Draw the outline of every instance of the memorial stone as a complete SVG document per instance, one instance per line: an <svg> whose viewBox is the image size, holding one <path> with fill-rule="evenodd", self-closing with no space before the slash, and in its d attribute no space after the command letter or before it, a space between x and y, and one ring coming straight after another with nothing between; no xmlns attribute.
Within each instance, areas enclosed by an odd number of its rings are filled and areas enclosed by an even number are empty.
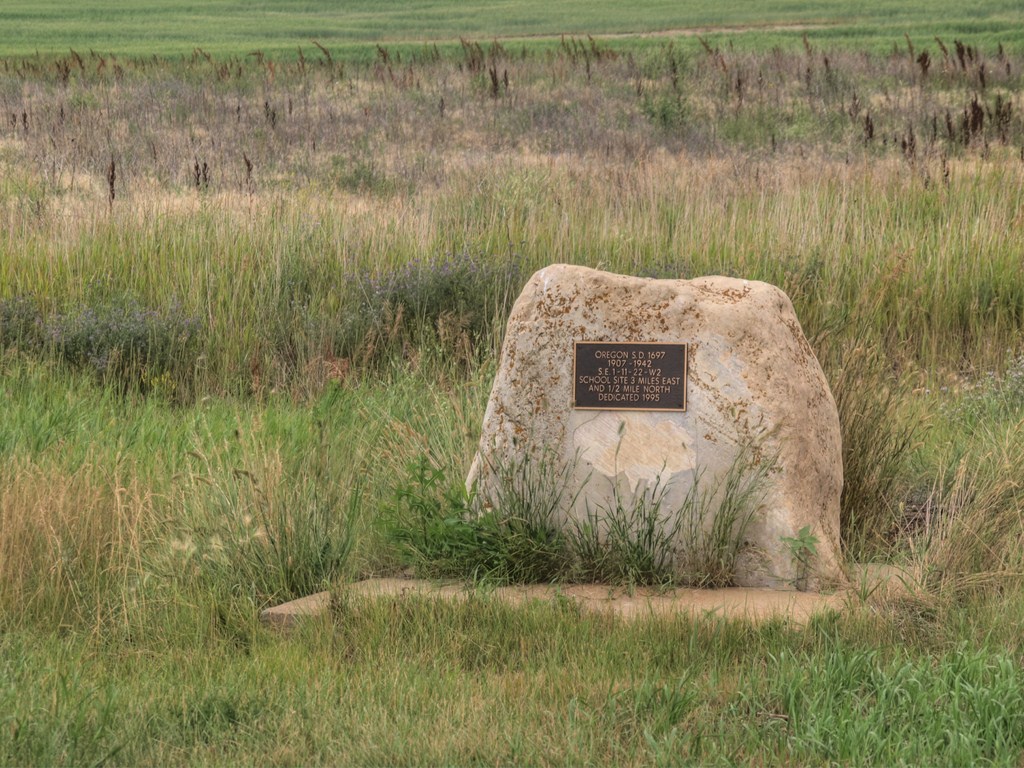
<svg viewBox="0 0 1024 768"><path fill-rule="evenodd" d="M739 471L759 479L747 522L732 532L738 537L732 580L735 585L818 589L842 582L839 560L839 502L842 485L840 429L835 401L786 294L767 283L720 277L679 280L643 279L569 265L552 265L533 274L511 311L500 363L484 418L480 444L467 481L485 504L501 496L502 468L531 462L546 466L566 484L554 522L570 530L584 522L606 519L617 507L656 497L661 528L673 537L673 561L679 569L693 562L694 530L710 532L728 499L728 482ZM692 499L702 496L710 502L701 508L701 520L680 518L695 515ZM795 546L795 541L814 542L814 552Z"/></svg>

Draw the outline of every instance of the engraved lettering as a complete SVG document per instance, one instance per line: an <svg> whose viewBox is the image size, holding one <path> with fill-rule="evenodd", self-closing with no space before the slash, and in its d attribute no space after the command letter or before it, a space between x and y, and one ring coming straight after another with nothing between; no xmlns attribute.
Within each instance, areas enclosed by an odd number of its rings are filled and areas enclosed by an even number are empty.
<svg viewBox="0 0 1024 768"><path fill-rule="evenodd" d="M579 341L575 343L574 368L574 404L576 408L595 409L686 410L686 394L687 345L683 343L637 342L589 342Z"/></svg>

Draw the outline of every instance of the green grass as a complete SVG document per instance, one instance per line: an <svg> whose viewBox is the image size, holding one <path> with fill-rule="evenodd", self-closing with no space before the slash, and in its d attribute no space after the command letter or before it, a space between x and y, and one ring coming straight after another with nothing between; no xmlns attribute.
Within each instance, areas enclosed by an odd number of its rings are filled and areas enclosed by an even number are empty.
<svg viewBox="0 0 1024 768"><path fill-rule="evenodd" d="M380 380L354 387L329 387L311 408L298 405L290 398L277 395L264 404L210 400L183 411L153 398L128 400L84 377L60 374L43 366L4 365L0 389L5 415L0 431L5 497L0 511L5 527L4 551L12 576L0 590L4 614L62 625L89 623L109 611L121 622L129 621L140 604L127 605L123 600L148 598L144 584L171 586L233 595L252 609L325 589L338 578L374 570L390 557L372 544L375 512L393 498L396 477L418 453L464 462L485 392L479 376L452 392L423 390L423 379L397 373L389 386ZM362 537L360 556L345 566L353 530ZM57 556L59 568L47 565Z"/></svg>
<svg viewBox="0 0 1024 768"><path fill-rule="evenodd" d="M1024 176L1021 53L994 49L1001 29L1021 27L1017 9L994 5L960 28L966 11L946 8L941 35L983 48L943 57L920 6L899 5L885 22L855 21L779 51L765 50L775 33L756 33L753 46L657 42L635 47L552 40L532 48L454 45L448 58L418 46L416 60L368 47L366 59L329 64L304 41L306 59L239 57L254 41L209 43L223 58L159 59L112 60L81 43L54 43L56 55L0 63L0 763L573 764L1020 764L1021 752L1024 499L1019 482L1023 409L1024 275L1020 268ZM466 528L443 491L459 487L472 458L510 304L532 270L557 260L662 278L722 274L773 281L788 293L839 402L845 449L844 557L895 561L921 580L917 593L896 598L864 589L847 611L799 626L682 618L631 623L583 614L565 599L513 609L480 592L465 605L339 599L328 616L282 638L257 624L260 607L367 575L397 575L412 562L400 545L451 547L442 535L388 537L409 529L410 466L446 480L412 500L450 528ZM650 579L646 552L625 552L609 573L625 583ZM181 50L162 30L173 7L149 7L156 53ZM732 6L694 11L699 23L742 23L748 11ZM538 9L532 31L551 30L566 7ZM917 49L888 53L898 25L907 24ZM522 529L496 553L521 566ZM588 6L613 29L624 11ZM455 37L459 23L439 16L437 29ZM866 29L861 52L842 29ZM925 47L932 58L927 74L915 57ZM66 29L90 17L76 6ZM779 7L775 22L805 12ZM974 99L985 120L970 123Z"/></svg>
<svg viewBox="0 0 1024 768"><path fill-rule="evenodd" d="M0 749L4 763L60 765L110 761L125 764L490 764L497 763L631 765L691 763L1017 764L1024 742L1020 637L1008 628L991 635L996 611L1019 621L1020 604L995 603L922 617L917 626L904 626L890 614L858 609L846 617L825 615L801 630L778 620L757 628L738 622L681 619L631 622L579 615L566 603L537 603L514 609L481 595L460 606L421 600L339 601L329 615L284 638L252 626L228 633L208 605L195 606L168 638L143 638L143 648L95 637L7 632L0 640L0 699L7 714Z"/></svg>
<svg viewBox="0 0 1024 768"><path fill-rule="evenodd" d="M778 620L759 627L709 618L627 622L583 615L566 600L510 608L481 593L465 605L438 605L426 600L339 601L328 616L282 638L257 624L258 607L292 596L264 574L267 550L238 547L235 567L224 568L219 556L245 528L245 491L253 480L271 496L285 490L295 523L314 499L309 458L331 457L316 484L337 497L332 509L343 520L345 487L362 482L355 554L334 580L399 568L375 528L409 461L420 456L457 464L471 453L489 374L438 388L436 372L405 372L329 390L312 403L277 394L264 402L212 399L182 409L151 397L126 399L88 378L8 359L0 379L4 567L0 609L0 702L5 712L0 761L23 764L129 763L462 764L509 762L604 765L696 762L1017 763L1024 748L1019 622L1024 618L1024 599L1007 576L952 592L942 590L896 599L878 596L800 628ZM957 411L948 431L931 432L920 459L949 446L996 482L1012 469L984 465L1002 430L1011 441L1023 409L1014 374L965 398L938 393L927 397ZM989 437L962 427L980 415ZM985 557L1000 541L987 532ZM994 567L988 558L965 575ZM308 563L310 551L291 552ZM950 542L959 551L967 534Z"/></svg>
<svg viewBox="0 0 1024 768"><path fill-rule="evenodd" d="M1019 5L1008 0L992 0L967 6L945 0L940 3L875 1L867 5L848 2L814 2L718 3L648 1L637 7L611 2L561 2L452 3L435 0L337 3L297 1L243 3L236 0L219 0L195 6L172 0L156 2L83 2L70 7L50 0L41 3L12 0L0 8L0 24L10 32L0 44L0 55L63 54L71 48L121 56L190 55L196 47L218 54L244 55L256 49L293 55L299 45L314 54L313 39L345 56L373 56L373 44L422 44L466 39L523 38L542 36L647 33L690 28L809 24L828 28L810 32L814 41L886 49L895 43L902 46L905 32L922 45L935 36L964 39L991 49L1000 42L1020 51L1023 16ZM739 44L768 48L780 41L788 46L799 45L801 31L781 33L763 32L712 35L715 40L733 39Z"/></svg>

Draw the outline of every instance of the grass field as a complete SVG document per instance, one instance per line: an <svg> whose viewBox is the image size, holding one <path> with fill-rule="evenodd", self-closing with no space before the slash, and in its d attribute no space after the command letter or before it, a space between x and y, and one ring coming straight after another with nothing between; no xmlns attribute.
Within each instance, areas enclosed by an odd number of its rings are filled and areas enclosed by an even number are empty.
<svg viewBox="0 0 1024 768"><path fill-rule="evenodd" d="M64 54L70 49L125 56L190 55L196 47L215 53L245 55L254 50L293 56L300 46L312 52L314 39L344 56L372 57L375 43L397 44L450 43L462 38L481 40L664 32L699 29L718 44L733 38L737 44L767 48L776 43L796 47L804 31L797 29L770 30L774 27L810 25L813 37L830 45L887 50L908 34L921 46L935 37L969 39L971 43L993 49L998 42L1019 53L1024 42L1024 11L1013 0L992 0L966 5L945 0L935 3L876 0L869 4L820 0L813 2L710 3L648 0L636 7L603 0L559 2L450 3L434 0L336 3L301 0L246 2L223 0L189 5L178 0L64 3L11 0L0 7L0 27L7 31L0 39L0 55Z"/></svg>
<svg viewBox="0 0 1024 768"><path fill-rule="evenodd" d="M656 39L637 46L576 37L529 45L465 42L408 55L353 31L351 50L309 2L259 40L285 56L244 56L252 42L231 42L220 20L239 6L211 4L207 57L168 7L147 5L152 50L130 31L130 6L106 47L72 31L93 23L87 5L68 10L60 31L41 26L57 7L4 3L0 18L29 17L0 70L0 764L766 764L1019 764L1024 750L1023 594L1024 330L1024 58L1011 33L1021 13L1007 4L980 8L971 27L955 7L929 28L925 8L874 5L873 19L842 22L866 31L859 51L852 33L812 35L776 51L767 32L752 46ZM514 540L450 523L474 448L510 304L532 270L557 260L664 278L724 274L771 281L787 291L838 400L844 440L843 557L901 564L919 581L909 594L855 593L846 610L800 626L686 618L632 622L581 614L567 599L513 609L490 598L486 579L467 605L337 600L328 615L283 638L257 624L259 608L360 577L498 561ZM666 4L646 15L650 28L836 20L834 8L695 11L691 21ZM410 6L373 6L365 24L397 38L458 38L463 23L438 3L433 28L412 20ZM499 9L476 15L509 35L558 33L567 5L517 6L522 27ZM594 32L632 31L614 8L591 4ZM354 54L323 52L307 42L313 36ZM35 36L48 56L20 58Z"/></svg>

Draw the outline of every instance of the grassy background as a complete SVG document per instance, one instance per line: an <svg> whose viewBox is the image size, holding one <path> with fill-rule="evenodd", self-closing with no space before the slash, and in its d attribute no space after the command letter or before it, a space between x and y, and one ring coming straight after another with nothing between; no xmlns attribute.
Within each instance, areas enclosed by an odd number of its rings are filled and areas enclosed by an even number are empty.
<svg viewBox="0 0 1024 768"><path fill-rule="evenodd" d="M909 33L920 45L935 36L966 39L990 49L1000 42L1018 52L1023 42L1024 12L1012 0L987 0L967 6L947 0L938 3L878 1L868 4L848 2L735 2L719 3L646 1L640 6L627 6L607 0L558 2L448 3L435 0L337 3L288 0L281 2L244 2L225 0L189 5L176 0L78 3L71 7L49 0L39 3L11 0L0 7L0 23L8 32L0 43L0 55L64 53L70 48L116 55L189 55L196 46L218 54L244 55L255 49L292 55L299 45L311 50L311 39L350 56L373 55L368 43L429 43L458 40L593 34L646 33L692 28L808 24L828 28L812 30L813 38L836 45L887 49ZM766 48L777 43L798 44L801 31L735 34L736 44Z"/></svg>
<svg viewBox="0 0 1024 768"><path fill-rule="evenodd" d="M1021 56L979 36L945 52L927 35L913 51L855 52L813 39L782 51L657 43L627 51L576 39L538 48L456 45L448 56L370 50L369 60L188 55L175 61L112 58L94 52L0 61L0 763L381 763L1019 763L1024 743L1020 641L1024 446L1024 278L1021 227L1024 187ZM510 610L480 594L467 605L337 602L330 615L285 639L257 626L259 607L362 576L397 573L412 565L387 534L401 494L429 513L449 513L447 493L460 485L474 448L509 305L531 270L555 260L666 278L716 273L770 280L788 291L840 404L844 446L844 557L896 561L920 579L918 591L899 597L859 592L843 616L825 616L805 628L684 619L631 624L581 615L565 601ZM435 487L416 486L415 464L438 471Z"/></svg>

